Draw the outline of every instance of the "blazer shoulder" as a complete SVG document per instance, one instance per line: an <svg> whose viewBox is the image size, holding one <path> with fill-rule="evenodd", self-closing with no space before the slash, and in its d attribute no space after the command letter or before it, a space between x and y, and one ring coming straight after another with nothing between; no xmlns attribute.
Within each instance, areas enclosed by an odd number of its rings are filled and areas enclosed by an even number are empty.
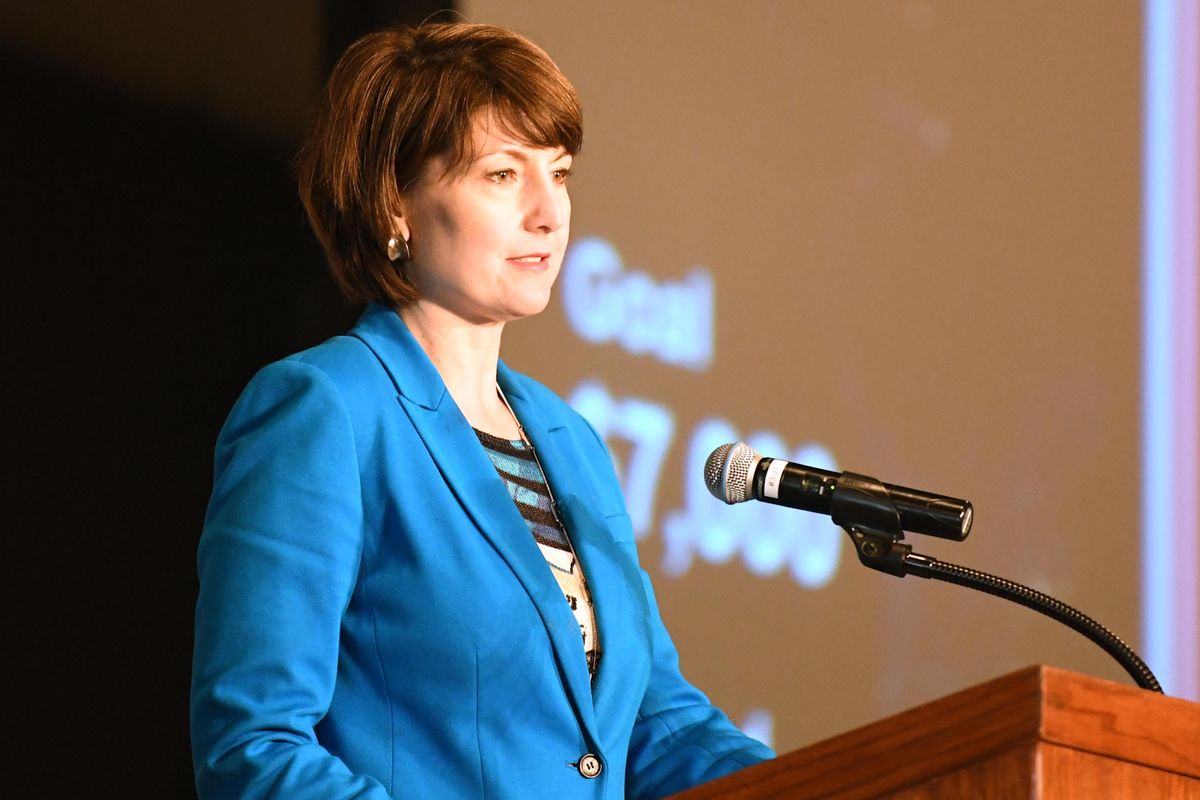
<svg viewBox="0 0 1200 800"><path fill-rule="evenodd" d="M306 403L319 402L340 408L353 419L377 416L370 408L381 408L381 403L394 402L395 390L390 378L371 350L360 340L347 336L337 336L313 347L282 358L264 366L248 382L231 411L229 421L248 415L255 418L272 409L275 414L289 408L298 409Z"/></svg>
<svg viewBox="0 0 1200 800"><path fill-rule="evenodd" d="M262 368L252 382L270 381L272 376L307 376L307 382L320 383L336 392L351 409L373 399L394 399L395 388L389 375L372 350L362 341L352 336L340 335L327 340L315 346L285 357Z"/></svg>

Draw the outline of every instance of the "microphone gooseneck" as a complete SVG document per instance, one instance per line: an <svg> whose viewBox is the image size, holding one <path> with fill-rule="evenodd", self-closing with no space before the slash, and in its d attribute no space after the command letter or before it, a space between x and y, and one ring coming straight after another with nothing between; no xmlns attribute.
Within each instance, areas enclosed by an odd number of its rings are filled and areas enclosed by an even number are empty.
<svg viewBox="0 0 1200 800"><path fill-rule="evenodd" d="M827 514L850 535L861 564L898 577L913 575L962 585L1015 602L1066 624L1110 653L1142 689L1163 692L1151 669L1127 644L1101 624L1061 601L1015 582L912 552L912 547L902 541L906 530L961 541L971 528L973 512L970 502L882 483L873 478L848 472L838 473L760 456L751 446L740 442L718 446L707 458L703 477L710 493L729 505L752 499Z"/></svg>

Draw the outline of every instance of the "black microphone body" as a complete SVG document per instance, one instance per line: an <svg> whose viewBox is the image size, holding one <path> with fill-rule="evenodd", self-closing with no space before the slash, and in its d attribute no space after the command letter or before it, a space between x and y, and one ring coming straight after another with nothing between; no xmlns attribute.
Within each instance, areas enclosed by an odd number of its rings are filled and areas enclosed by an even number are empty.
<svg viewBox="0 0 1200 800"><path fill-rule="evenodd" d="M739 443L719 447L710 455L705 477L711 492L719 499L731 503L754 499L773 504L829 515L834 514L834 499L839 487L860 489L865 481L884 492L898 514L902 530L959 541L965 539L971 527L973 512L971 502L901 486L882 483L874 479L852 473L840 473L777 459L759 456L750 446Z"/></svg>
<svg viewBox="0 0 1200 800"><path fill-rule="evenodd" d="M833 498L843 474L776 459L763 458L756 467L752 481L753 498L766 502L828 515L832 514ZM902 530L961 541L967 537L971 521L971 506L969 502L892 484L880 483L897 510Z"/></svg>

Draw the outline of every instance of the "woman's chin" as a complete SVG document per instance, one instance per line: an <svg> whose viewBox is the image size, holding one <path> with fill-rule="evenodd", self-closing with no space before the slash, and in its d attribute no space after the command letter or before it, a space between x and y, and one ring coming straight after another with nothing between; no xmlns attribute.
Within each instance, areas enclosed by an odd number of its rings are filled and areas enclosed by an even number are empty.
<svg viewBox="0 0 1200 800"><path fill-rule="evenodd" d="M508 319L513 320L536 315L542 312L548 306L552 296L553 283L546 281L531 281L515 288L506 295L503 303Z"/></svg>
<svg viewBox="0 0 1200 800"><path fill-rule="evenodd" d="M507 298L502 302L487 304L478 304L468 307L446 306L446 310L463 320L475 325L490 326L499 323L504 324L540 314L548 306L550 298L549 292L537 295L527 295Z"/></svg>
<svg viewBox="0 0 1200 800"><path fill-rule="evenodd" d="M508 313L509 321L537 315L544 311L548 305L550 300L550 293L546 292L537 296L524 297L510 306Z"/></svg>

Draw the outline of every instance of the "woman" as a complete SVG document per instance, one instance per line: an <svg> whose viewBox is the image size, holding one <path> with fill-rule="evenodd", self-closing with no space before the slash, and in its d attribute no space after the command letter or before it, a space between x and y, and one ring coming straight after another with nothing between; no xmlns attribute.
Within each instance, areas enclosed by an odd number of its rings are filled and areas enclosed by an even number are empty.
<svg viewBox="0 0 1200 800"><path fill-rule="evenodd" d="M199 550L200 582L192 695L194 765L201 797L256 798L660 797L770 757L770 750L744 736L682 676L646 577L638 567L630 523L605 447L590 426L549 390L498 362L504 324L544 309L567 244L570 210L566 179L583 135L576 92L542 50L511 31L483 25L443 24L391 29L359 39L337 64L299 165L302 198L337 279L349 297L371 304L351 332L265 368L247 387L218 438L214 489Z"/></svg>

